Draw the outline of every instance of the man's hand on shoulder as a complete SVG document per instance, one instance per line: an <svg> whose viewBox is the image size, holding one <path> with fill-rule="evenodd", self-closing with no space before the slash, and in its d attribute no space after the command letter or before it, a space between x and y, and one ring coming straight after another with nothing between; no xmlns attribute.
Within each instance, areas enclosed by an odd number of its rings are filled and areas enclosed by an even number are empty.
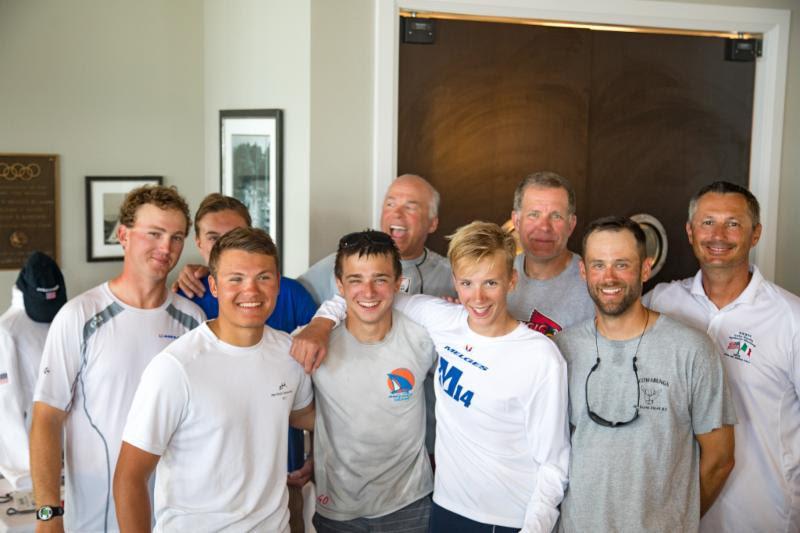
<svg viewBox="0 0 800 533"><path fill-rule="evenodd" d="M180 272L178 278L173 284L171 288L173 292L177 292L179 288L187 297L192 298L202 296L205 292L205 288L201 280L209 275L209 270L207 266L203 265L186 264Z"/></svg>
<svg viewBox="0 0 800 533"><path fill-rule="evenodd" d="M310 373L318 368L326 356L330 334L334 326L333 322L325 318L316 317L309 324L294 336L290 350L290 354L303 366L306 373Z"/></svg>

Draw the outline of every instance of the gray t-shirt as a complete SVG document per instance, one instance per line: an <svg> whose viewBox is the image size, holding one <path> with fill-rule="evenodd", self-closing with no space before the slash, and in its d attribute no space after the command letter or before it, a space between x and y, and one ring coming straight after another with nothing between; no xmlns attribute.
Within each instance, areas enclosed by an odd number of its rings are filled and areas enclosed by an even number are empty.
<svg viewBox="0 0 800 533"><path fill-rule="evenodd" d="M654 325L644 334L637 354L638 388L631 363L640 337L624 341L612 341L598 335L596 350L594 321L590 320L554 337L568 365L570 424L574 426L568 488L562 507L560 532L610 531L621 532L659 531L697 532L700 518L699 447L694 436L737 421L721 363L708 336L661 314ZM599 356L601 363L589 378L588 393L592 412L610 421L625 421L633 416L639 393L639 417L629 425L612 428L600 426L588 417L585 388L587 376Z"/></svg>
<svg viewBox="0 0 800 533"><path fill-rule="evenodd" d="M451 268L448 259L426 248L421 256L412 260L401 260L402 276L400 291L407 294L427 294L433 296L442 296L457 297L453 285ZM310 293L318 305L338 294L334 273L335 253L327 256L313 265L297 279ZM425 394L427 399L426 446L430 454L434 454L435 444L435 398L431 374L425 381Z"/></svg>
<svg viewBox="0 0 800 533"><path fill-rule="evenodd" d="M424 443L425 429L425 398L422 383L435 361L434 345L425 330L400 313L394 311L392 329L382 341L374 344L363 344L356 340L343 325L334 329L331 336L328 355L324 364L312 375L316 400L316 418L314 438L315 474L317 493L316 510L324 517L334 520L349 520L362 517L372 518L386 515L402 508L433 491L433 480L431 468Z"/></svg>
<svg viewBox="0 0 800 533"><path fill-rule="evenodd" d="M444 296L457 297L456 293L453 287L452 276L450 265L446 258L426 248L423 254L415 259L401 260L402 274L400 292L411 294L426 294L434 296ZM338 294L334 275L335 253L325 257L313 265L303 274L296 279L309 291L316 303L320 304Z"/></svg>
<svg viewBox="0 0 800 533"><path fill-rule="evenodd" d="M566 328L584 321L592 317L594 313L594 305L588 293L585 281L581 278L579 268L580 256L574 253L566 269L557 276L547 280L539 280L528 277L524 271L524 261L525 257L524 252L515 258L514 267L518 274L518 282L516 288L508 296L508 310L516 320L528 323L530 328L551 337Z"/></svg>

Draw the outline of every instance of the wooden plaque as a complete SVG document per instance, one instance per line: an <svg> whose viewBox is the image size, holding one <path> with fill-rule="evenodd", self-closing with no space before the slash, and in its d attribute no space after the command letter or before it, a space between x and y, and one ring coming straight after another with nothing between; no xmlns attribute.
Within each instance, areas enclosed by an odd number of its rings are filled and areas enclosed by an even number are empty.
<svg viewBox="0 0 800 533"><path fill-rule="evenodd" d="M17 270L21 268L31 252L39 250L58 260L57 231L57 218L58 156L45 154L0 154L0 270Z"/></svg>

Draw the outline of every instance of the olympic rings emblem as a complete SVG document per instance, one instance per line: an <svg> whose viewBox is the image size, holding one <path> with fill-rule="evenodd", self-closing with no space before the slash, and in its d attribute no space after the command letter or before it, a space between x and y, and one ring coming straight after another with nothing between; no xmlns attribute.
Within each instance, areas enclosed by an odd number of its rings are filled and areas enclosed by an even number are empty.
<svg viewBox="0 0 800 533"><path fill-rule="evenodd" d="M35 163L25 164L17 162L11 164L0 162L0 177L1 177L8 181L14 181L18 179L25 181L29 181L34 178L38 177L41 173L41 169L39 165Z"/></svg>

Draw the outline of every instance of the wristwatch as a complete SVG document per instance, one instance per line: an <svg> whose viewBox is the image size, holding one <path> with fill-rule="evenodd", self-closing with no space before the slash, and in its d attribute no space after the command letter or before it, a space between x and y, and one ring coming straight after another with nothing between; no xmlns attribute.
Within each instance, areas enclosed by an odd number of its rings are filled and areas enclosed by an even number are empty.
<svg viewBox="0 0 800 533"><path fill-rule="evenodd" d="M39 507L36 511L36 520L48 521L58 516L62 516L64 513L64 508L60 506L52 506L44 505L46 506Z"/></svg>

